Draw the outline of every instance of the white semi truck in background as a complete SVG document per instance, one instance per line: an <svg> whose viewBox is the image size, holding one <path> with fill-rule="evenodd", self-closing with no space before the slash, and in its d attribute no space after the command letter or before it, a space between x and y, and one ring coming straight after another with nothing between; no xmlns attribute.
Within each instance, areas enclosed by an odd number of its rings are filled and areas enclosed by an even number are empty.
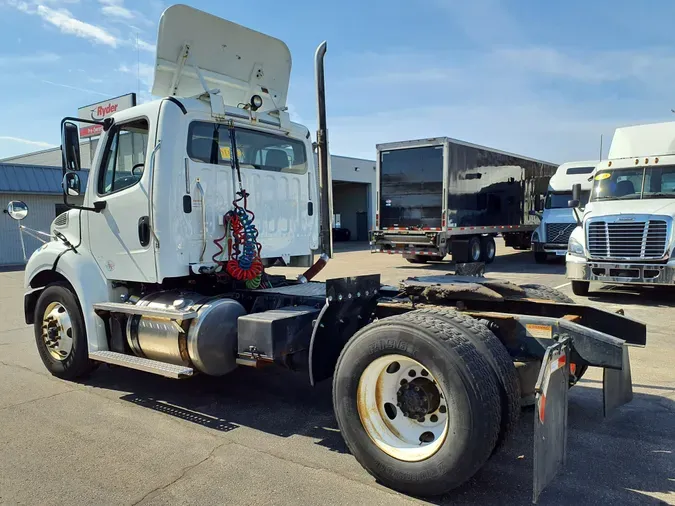
<svg viewBox="0 0 675 506"><path fill-rule="evenodd" d="M675 282L675 270L673 220L675 216L675 121L616 128L607 158L598 164L592 178L593 186L589 202L580 210L574 209L579 217L579 226L571 233L566 258L567 277L571 280L573 292L577 295L588 295L590 282L599 282L613 284L674 286ZM570 206L576 208L581 207L581 189L577 184Z"/></svg>
<svg viewBox="0 0 675 506"><path fill-rule="evenodd" d="M316 51L318 129L314 146L307 127L291 122L285 106L292 60L284 42L180 4L164 11L159 24L153 94L163 98L118 112L100 122L65 117L62 124L64 202L71 208L52 222L49 241L31 255L25 270L25 321L34 326L36 347L46 368L57 377L72 381L91 373L99 364L110 364L181 380L200 374L223 377L238 367L280 366L306 374L310 384L333 378L333 407L340 431L354 457L382 484L415 495L440 495L468 481L517 427L522 399L534 398L534 500L565 462L567 393L590 365L604 368L605 412L630 401L632 393L627 345L645 345L646 326L625 316L578 304L551 288L476 277L413 277L396 286L380 285L380 274L312 281L332 254L330 174L324 86L324 42ZM82 205L73 205L68 198L81 193L78 122L103 126ZM289 264L309 268L295 280L266 269L265 259L280 257ZM29 213L26 204L15 200L7 206L7 215L19 221ZM224 379L237 389L236 375ZM318 167L311 152L317 147Z"/></svg>
<svg viewBox="0 0 675 506"><path fill-rule="evenodd" d="M569 237L577 225L577 221L573 211L569 208L568 203L572 198L572 186L577 183L581 185L581 191L580 206L583 207L589 199L592 182L591 174L594 170L598 161L592 161L570 162L562 164L550 180L543 206L543 210L531 210L530 214L540 217L540 224L533 233L531 243L536 263L545 263L551 255L566 256Z"/></svg>

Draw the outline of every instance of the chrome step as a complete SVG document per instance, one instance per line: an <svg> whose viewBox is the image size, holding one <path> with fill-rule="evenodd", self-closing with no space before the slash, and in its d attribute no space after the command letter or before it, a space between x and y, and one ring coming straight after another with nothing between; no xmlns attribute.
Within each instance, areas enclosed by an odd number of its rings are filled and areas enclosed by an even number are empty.
<svg viewBox="0 0 675 506"><path fill-rule="evenodd" d="M145 306L141 306L129 303L103 302L105 303L94 303L93 307L95 311L115 312L134 315L139 315L158 318L163 318L173 320L185 320L197 318L198 312L191 310L185 310L156 308Z"/></svg>
<svg viewBox="0 0 675 506"><path fill-rule="evenodd" d="M151 373L175 379L179 379L192 376L194 372L193 368L176 365L110 351L98 351L89 353L89 358L93 360Z"/></svg>

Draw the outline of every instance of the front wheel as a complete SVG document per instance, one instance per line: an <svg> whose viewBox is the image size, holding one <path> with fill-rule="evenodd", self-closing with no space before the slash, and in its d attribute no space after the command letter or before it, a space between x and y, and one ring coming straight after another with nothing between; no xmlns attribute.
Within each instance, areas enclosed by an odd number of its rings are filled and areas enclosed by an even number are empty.
<svg viewBox="0 0 675 506"><path fill-rule="evenodd" d="M572 292L578 296L587 296L589 292L590 282L584 281L571 281Z"/></svg>
<svg viewBox="0 0 675 506"><path fill-rule="evenodd" d="M548 256L546 252L534 252L534 254L535 262L538 263L543 264L541 263L546 263L547 261Z"/></svg>
<svg viewBox="0 0 675 506"><path fill-rule="evenodd" d="M497 382L488 362L462 333L440 320L422 315L407 314L381 320L363 328L345 346L337 363L333 386L333 404L339 427L350 451L364 468L384 485L405 493L417 495L439 495L459 486L473 476L489 457L497 441L501 419L501 404Z"/></svg>
<svg viewBox="0 0 675 506"><path fill-rule="evenodd" d="M75 295L67 285L59 283L48 286L41 294L35 307L34 331L37 348L44 365L53 375L63 379L71 380L85 375L95 368L95 363L89 360L86 332L82 314L79 304Z"/></svg>

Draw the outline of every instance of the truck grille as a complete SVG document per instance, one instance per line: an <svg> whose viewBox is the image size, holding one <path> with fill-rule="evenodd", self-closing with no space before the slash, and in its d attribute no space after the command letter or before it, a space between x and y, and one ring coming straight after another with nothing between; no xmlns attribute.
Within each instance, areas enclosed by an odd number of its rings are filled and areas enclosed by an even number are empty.
<svg viewBox="0 0 675 506"><path fill-rule="evenodd" d="M559 244L563 244L567 245L570 236L572 232L576 227L576 224L572 223L548 223L546 226L546 243Z"/></svg>
<svg viewBox="0 0 675 506"><path fill-rule="evenodd" d="M666 252L668 228L666 221L660 220L651 220L649 221L621 222L597 221L589 223L587 231L587 242L591 258L599 258L662 259Z"/></svg>

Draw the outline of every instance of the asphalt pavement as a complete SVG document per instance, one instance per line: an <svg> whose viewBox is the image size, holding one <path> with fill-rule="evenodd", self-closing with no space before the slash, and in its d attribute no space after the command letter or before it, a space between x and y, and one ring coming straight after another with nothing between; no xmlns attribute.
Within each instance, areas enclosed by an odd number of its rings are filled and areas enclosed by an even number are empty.
<svg viewBox="0 0 675 506"><path fill-rule="evenodd" d="M531 505L533 410L524 409L517 433L470 482L446 496L427 501L399 494L377 484L347 451L331 411L330 380L312 389L304 375L270 368L259 371L242 368L223 378L200 377L179 382L140 372L102 366L83 382L71 383L49 376L37 355L32 329L23 323L23 271L0 272L0 316L4 324L0 333L0 504L100 505L113 504L209 504L246 505L253 504L392 505L396 504ZM542 505L675 505L675 292L593 287L588 299L574 299L612 310L624 307L626 314L648 324L648 346L630 349L635 397L605 420L602 413L602 371L592 369L570 393L567 467L539 499ZM356 245L338 245L338 252L322 274L322 278L379 272L384 283L394 283L409 276L452 272L452 264L409 265L398 255L372 255ZM500 241L497 261L488 268L488 275L521 283L539 283L558 288L571 295L561 260L544 265L534 263L529 253L504 249ZM280 272L295 273L296 269L276 269Z"/></svg>

